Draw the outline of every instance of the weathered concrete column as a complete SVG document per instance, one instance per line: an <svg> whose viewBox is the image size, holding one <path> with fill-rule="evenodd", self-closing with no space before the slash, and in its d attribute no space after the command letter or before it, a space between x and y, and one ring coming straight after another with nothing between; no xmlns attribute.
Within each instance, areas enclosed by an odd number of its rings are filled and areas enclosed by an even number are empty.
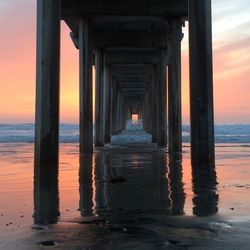
<svg viewBox="0 0 250 250"><path fill-rule="evenodd" d="M119 124L118 122L119 132L121 131L122 114L122 103L123 101L122 96L121 96L119 104Z"/></svg>
<svg viewBox="0 0 250 250"><path fill-rule="evenodd" d="M182 149L182 125L181 102L181 41L183 36L182 31L182 19L172 19L170 23L170 36L168 42L168 48L171 52L170 61L168 67L168 120L169 142L169 156L174 158L178 155L181 155Z"/></svg>
<svg viewBox="0 0 250 250"><path fill-rule="evenodd" d="M91 20L87 19L79 19L79 43L80 65L80 153L89 152L93 152L93 117L92 96L92 62L93 58L92 43L92 31Z"/></svg>
<svg viewBox="0 0 250 250"><path fill-rule="evenodd" d="M166 146L167 144L167 108L166 110L167 105L166 86L166 51L162 48L159 52L158 74L158 102L158 125L157 123L158 129L157 128L158 133L157 137L158 145L161 146Z"/></svg>
<svg viewBox="0 0 250 250"><path fill-rule="evenodd" d="M213 98L213 84L212 61L212 43L211 20L211 0L189 0L189 37L190 59L190 79L191 125L191 145L192 165L206 168L209 166L214 166L215 162L214 151L214 131Z"/></svg>
<svg viewBox="0 0 250 250"><path fill-rule="evenodd" d="M157 88L157 69L156 65L153 65L153 69L152 84L152 122L152 141L153 143L157 143L157 136L158 132L157 131L158 127L157 122Z"/></svg>
<svg viewBox="0 0 250 250"><path fill-rule="evenodd" d="M35 128L35 165L38 166L45 164L57 164L58 162L59 113L59 92L60 58L60 1L38 0L37 3L37 35L36 84L36 105Z"/></svg>
<svg viewBox="0 0 250 250"><path fill-rule="evenodd" d="M118 90L117 98L117 102L116 117L116 122L115 120L116 124L116 127L115 125L116 130L116 134L120 133L119 132L119 118L120 114L119 116L120 109L120 105L119 107L120 103L120 90Z"/></svg>
<svg viewBox="0 0 250 250"><path fill-rule="evenodd" d="M114 109L114 117L111 118L115 120L113 121L112 119L112 121L114 125L114 130L116 135L119 131L119 124L118 126L119 122L119 103L120 93L118 88L117 86L116 92L114 106L115 104Z"/></svg>
<svg viewBox="0 0 250 250"><path fill-rule="evenodd" d="M110 75L111 68L110 70L110 65L106 64L105 59L104 61L104 65L105 83L104 81L105 87L105 126L104 139L105 143L110 143L111 141L111 82Z"/></svg>
<svg viewBox="0 0 250 250"><path fill-rule="evenodd" d="M103 50L102 52L100 48L96 50L95 59L95 68L96 76L95 97L95 146L99 147L103 147L104 145L104 84L103 63L104 65L103 58Z"/></svg>
<svg viewBox="0 0 250 250"><path fill-rule="evenodd" d="M124 108L123 123L122 131L123 130L127 127L126 126L128 113L128 107L126 102L125 101Z"/></svg>
<svg viewBox="0 0 250 250"><path fill-rule="evenodd" d="M144 98L143 103L142 121L143 129L146 131L147 130L146 125L146 100L145 99L147 98Z"/></svg>
<svg viewBox="0 0 250 250"><path fill-rule="evenodd" d="M146 121L145 119L146 127L146 132L149 133L150 133L150 121L149 123L150 119L150 103L149 99L150 100L149 96L149 92L147 92L145 97L145 101L146 111L145 109L146 113Z"/></svg>
<svg viewBox="0 0 250 250"><path fill-rule="evenodd" d="M152 81L148 83L148 121L149 131L152 136L152 133L153 127L152 120L153 115L152 110L153 103L152 99L153 101L152 85Z"/></svg>
<svg viewBox="0 0 250 250"><path fill-rule="evenodd" d="M121 96L121 92L119 92L118 95L118 102L117 117L117 133L120 133L121 119L121 101L122 97Z"/></svg>
<svg viewBox="0 0 250 250"><path fill-rule="evenodd" d="M113 135L116 134L116 127L117 111L117 83L115 77L112 77L112 92L111 90L112 94L112 104L111 108L112 112L112 119L111 117L112 122L112 126L111 130Z"/></svg>
<svg viewBox="0 0 250 250"><path fill-rule="evenodd" d="M120 121L120 130L122 131L124 127L124 114L125 104L124 97L122 97L121 106L121 112L120 116L121 114Z"/></svg>

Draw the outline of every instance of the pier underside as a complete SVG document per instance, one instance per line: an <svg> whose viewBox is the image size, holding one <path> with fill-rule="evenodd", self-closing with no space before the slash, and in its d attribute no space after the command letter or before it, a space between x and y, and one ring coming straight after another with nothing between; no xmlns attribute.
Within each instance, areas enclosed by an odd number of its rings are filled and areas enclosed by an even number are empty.
<svg viewBox="0 0 250 250"><path fill-rule="evenodd" d="M198 176L194 188L198 198L194 202L198 204L195 213L199 214L199 203L204 208L212 209L209 213L216 212L216 195L212 192L207 192L207 188L214 190L216 181L214 152L213 89L212 65L211 0L173 0L123 1L118 4L114 1L46 0L38 0L37 35L37 69L35 163L35 173L39 181L35 185L37 194L41 195L39 188L43 178L43 171L58 171L59 120L60 30L61 19L69 26L71 39L79 53L79 94L80 98L79 109L79 133L80 177L83 191L86 195L81 196L80 207L83 216L93 212L92 195L93 190L85 182L90 182L94 167L99 168L100 174L100 185L95 189L96 195L100 195L96 209L111 211L144 210L155 211L170 214L181 214L184 196L181 186L182 135L181 72L181 42L183 37L182 28L187 20L189 24L190 90L191 159L194 176ZM129 122L134 122L134 116L140 123L140 129L133 131L132 135L124 131ZM39 223L43 222L39 208L43 203L38 197L35 218ZM169 167L171 182L167 184L166 172ZM124 144L118 139L124 136L128 141ZM95 68L95 87L94 89L92 76ZM128 143L129 140L136 141L140 137L139 143ZM176 191L177 199L170 197ZM95 97L95 110L93 110L93 97ZM201 195L200 190L206 194L205 198ZM174 185L174 190L170 191L170 185ZM46 192L44 199L50 199ZM175 185L176 177L179 184ZM56 183L52 179L51 184Z"/></svg>

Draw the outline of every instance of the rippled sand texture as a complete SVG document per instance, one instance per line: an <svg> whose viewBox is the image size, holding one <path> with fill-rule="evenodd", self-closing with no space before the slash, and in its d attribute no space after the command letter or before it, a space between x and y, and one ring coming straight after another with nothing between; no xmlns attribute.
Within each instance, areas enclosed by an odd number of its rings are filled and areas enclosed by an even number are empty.
<svg viewBox="0 0 250 250"><path fill-rule="evenodd" d="M249 214L250 208L249 190L250 186L250 144L216 144L216 168L217 176L213 174L209 181L205 180L201 173L191 171L189 145L184 145L183 162L179 161L169 164L166 151L151 143L148 135L141 131L136 131L137 135L141 133L137 141L130 130L112 138L113 143L102 149L97 149L93 155L84 155L79 162L78 148L77 144L62 144L60 148L60 166L47 166L35 171L35 176L33 180L33 144L0 144L0 161L1 165L0 182L0 249L147 249L249 249L250 218ZM128 138L124 142L122 136Z"/></svg>

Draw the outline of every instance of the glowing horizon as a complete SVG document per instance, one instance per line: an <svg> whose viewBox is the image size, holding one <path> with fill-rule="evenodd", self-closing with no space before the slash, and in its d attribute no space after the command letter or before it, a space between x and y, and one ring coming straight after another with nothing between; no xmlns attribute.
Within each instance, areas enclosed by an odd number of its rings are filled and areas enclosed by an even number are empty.
<svg viewBox="0 0 250 250"><path fill-rule="evenodd" d="M250 69L249 65L250 61L250 32L249 28L250 22L249 11L250 13L250 7L247 0L240 0L236 3L229 0L213 0L213 16L214 80L214 89L215 123L219 124L238 123L250 123L250 90L249 77ZM35 100L35 68L36 64L35 60L36 38L36 0L10 0L0 4L0 23L2 28L1 33L2 37L0 47L0 123L9 123L34 122ZM65 23L61 21L61 89L60 98L61 122L74 123L78 123L79 111L79 93L78 89L79 75L78 51L75 48L69 36L69 30ZM182 98L183 124L189 123L189 97L188 48L188 25L183 30L185 35L182 44Z"/></svg>

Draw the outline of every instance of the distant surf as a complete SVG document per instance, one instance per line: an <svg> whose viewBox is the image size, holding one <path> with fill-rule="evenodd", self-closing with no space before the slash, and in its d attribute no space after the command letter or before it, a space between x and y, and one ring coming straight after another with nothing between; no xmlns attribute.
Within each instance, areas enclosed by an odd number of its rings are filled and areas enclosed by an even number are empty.
<svg viewBox="0 0 250 250"><path fill-rule="evenodd" d="M0 143L34 143L34 124L30 123L26 123L24 124L0 124ZM215 143L250 143L250 124L234 124L230 125L215 125ZM79 139L79 124L60 124L60 143L78 143ZM190 142L190 126L184 124L183 129L183 142L187 143ZM130 126L129 129L133 129L138 130L138 126Z"/></svg>

